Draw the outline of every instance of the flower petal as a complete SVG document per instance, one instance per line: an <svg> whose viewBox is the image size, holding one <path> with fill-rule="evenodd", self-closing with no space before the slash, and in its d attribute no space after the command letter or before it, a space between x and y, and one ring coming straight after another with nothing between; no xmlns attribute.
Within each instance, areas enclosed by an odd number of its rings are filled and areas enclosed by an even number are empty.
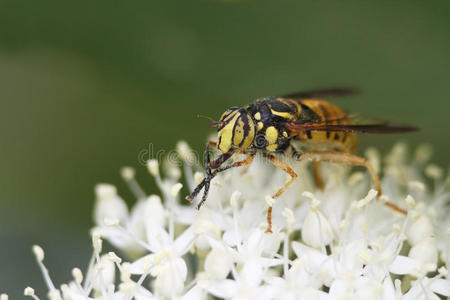
<svg viewBox="0 0 450 300"><path fill-rule="evenodd" d="M173 247L174 252L179 256L183 256L184 254L188 252L195 240L196 236L192 227L192 226L187 229L179 236L178 236L174 242Z"/></svg>
<svg viewBox="0 0 450 300"><path fill-rule="evenodd" d="M305 243L313 247L321 247L326 245L330 243L334 238L330 223L328 221L323 215L320 211L310 211L306 217L303 224L302 229L302 238Z"/></svg>
<svg viewBox="0 0 450 300"><path fill-rule="evenodd" d="M155 256L155 254L151 254L144 256L130 264L130 273L133 274L143 274L147 271L146 269L150 267L148 264L148 262L153 263Z"/></svg>
<svg viewBox="0 0 450 300"><path fill-rule="evenodd" d="M234 294L237 293L238 288L237 284L234 280L226 279L225 280L213 281L200 281L199 284L202 287L207 291L213 295L217 297L225 298L229 298L233 297Z"/></svg>
<svg viewBox="0 0 450 300"><path fill-rule="evenodd" d="M442 295L446 297L450 297L450 280L448 279L436 279L432 281L429 287L432 291L438 294Z"/></svg>
<svg viewBox="0 0 450 300"><path fill-rule="evenodd" d="M394 274L404 275L405 274L410 274L413 270L417 270L420 266L420 263L413 259L405 256L399 255L398 255L389 267L389 271Z"/></svg>

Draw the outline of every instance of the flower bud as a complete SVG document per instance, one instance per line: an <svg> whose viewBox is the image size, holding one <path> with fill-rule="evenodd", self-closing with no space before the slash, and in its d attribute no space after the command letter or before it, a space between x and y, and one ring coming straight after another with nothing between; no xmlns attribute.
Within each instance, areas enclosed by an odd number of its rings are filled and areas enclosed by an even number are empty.
<svg viewBox="0 0 450 300"><path fill-rule="evenodd" d="M302 229L302 238L304 242L312 247L317 248L322 247L330 243L333 239L333 233L330 225L327 219L323 215L320 211L310 211L306 217L303 224Z"/></svg>
<svg viewBox="0 0 450 300"><path fill-rule="evenodd" d="M205 272L209 279L217 280L221 280L226 278L231 269L232 264L232 260L229 254L222 248L213 248L209 253L206 258L205 263Z"/></svg>
<svg viewBox="0 0 450 300"><path fill-rule="evenodd" d="M107 184L98 184L95 189L96 197L94 208L94 220L97 225L105 225L105 219L110 220L117 219L121 224L127 219L128 215L128 209L126 204L122 198L118 195L116 189L113 185Z"/></svg>
<svg viewBox="0 0 450 300"><path fill-rule="evenodd" d="M433 226L430 220L427 216L421 216L409 226L406 231L406 235L409 243L413 246L417 244L427 238L433 235Z"/></svg>
<svg viewBox="0 0 450 300"><path fill-rule="evenodd" d="M424 239L413 246L410 251L408 256L416 260L424 265L427 264L437 264L438 255L435 240L436 239L432 236L429 237Z"/></svg>

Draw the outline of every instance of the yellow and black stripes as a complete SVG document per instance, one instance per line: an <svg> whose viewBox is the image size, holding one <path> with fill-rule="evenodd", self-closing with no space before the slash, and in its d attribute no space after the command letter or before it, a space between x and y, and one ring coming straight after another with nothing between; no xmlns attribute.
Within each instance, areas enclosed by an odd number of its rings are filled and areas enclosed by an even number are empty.
<svg viewBox="0 0 450 300"><path fill-rule="evenodd" d="M307 124L309 119L315 119L309 122L319 125L349 125L353 123L348 116L342 109L323 100L310 99L300 100L303 110L299 118L302 122ZM356 149L356 135L352 133L346 132L314 131L307 131L304 133L299 133L297 137L299 140L313 142L313 143L334 144L335 147L350 152L354 152Z"/></svg>
<svg viewBox="0 0 450 300"><path fill-rule="evenodd" d="M324 125L348 125L352 123L345 112L339 108L323 100L309 99L298 100L281 98L262 98L243 108L233 107L227 110L220 118L218 131L219 135L218 147L224 154L233 149L245 149L250 147L271 152L285 149L290 139L294 138L306 142L310 145L324 144L328 147L340 149L352 153L356 148L356 135L349 132L338 132L306 130L298 132L288 130L286 124L292 123Z"/></svg>
<svg viewBox="0 0 450 300"><path fill-rule="evenodd" d="M301 110L301 105L293 100L280 98L265 98L263 99L259 99L248 106L246 108L255 121L257 133L254 140L253 145L256 149L262 149L271 152L273 152L285 147L290 137L290 133L283 127L285 123L297 120Z"/></svg>
<svg viewBox="0 0 450 300"><path fill-rule="evenodd" d="M222 116L219 121L219 126L218 130L219 134L218 147L223 153L227 153L232 147L243 149L248 148L252 144L255 134L255 127L253 119L248 115L245 109L241 108L231 108L225 112Z"/></svg>
<svg viewBox="0 0 450 300"><path fill-rule="evenodd" d="M252 163L255 155L259 153L268 159L272 164L288 173L292 177L271 198L277 198L288 188L297 175L287 164L274 156L272 152L277 152L281 155L288 155L299 160L313 161L314 177L319 188L324 186L317 164L322 161L352 165L365 166L369 171L377 191L381 195L381 186L378 178L372 166L364 159L351 154L356 150L356 133L385 133L408 132L418 129L410 126L391 126L385 123L378 123L354 124L349 116L341 109L323 100L316 99L324 96L353 94L353 89L331 89L302 92L289 95L284 98L262 98L242 108L234 107L229 109L221 116L220 120L211 122L213 126L218 125L218 143L208 143L205 156L206 170L206 176L186 199L192 200L203 188L205 192L197 208L205 201L209 190L211 181L218 173L234 167L247 166ZM222 152L221 156L210 162L209 146L217 146ZM246 154L246 159L223 166L223 164L235 154ZM271 232L272 212L272 207L268 207L267 216L268 228L266 232ZM303 142L302 153L297 152L293 144L294 139ZM401 213L406 214L404 210L389 202L387 206Z"/></svg>

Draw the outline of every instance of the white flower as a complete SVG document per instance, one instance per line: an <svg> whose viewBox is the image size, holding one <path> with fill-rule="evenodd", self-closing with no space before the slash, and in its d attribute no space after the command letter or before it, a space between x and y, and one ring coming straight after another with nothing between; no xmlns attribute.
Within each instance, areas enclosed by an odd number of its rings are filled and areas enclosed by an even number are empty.
<svg viewBox="0 0 450 300"><path fill-rule="evenodd" d="M330 223L327 219L322 213L315 205L319 206L319 202L311 193L312 199L311 204L311 208L303 222L302 231L302 238L305 243L313 247L322 247L330 243L334 238ZM313 204L313 202L317 202L317 204Z"/></svg>
<svg viewBox="0 0 450 300"><path fill-rule="evenodd" d="M328 294L320 290L322 283L318 278L311 276L307 269L307 264L306 262L307 258L301 258L293 261L291 266L284 275L283 277L279 276L274 276L267 280L272 289L277 290L277 299L331 299Z"/></svg>
<svg viewBox="0 0 450 300"><path fill-rule="evenodd" d="M210 279L225 279L231 270L233 261L231 257L224 248L220 247L216 247L211 250L206 257L204 266L205 272Z"/></svg>
<svg viewBox="0 0 450 300"><path fill-rule="evenodd" d="M128 217L128 209L123 199L119 196L118 196L116 188L112 185L108 184L98 184L95 189L96 196L96 200L94 208L94 219L97 225L103 225L105 222L105 220L117 220L122 223L126 221Z"/></svg>
<svg viewBox="0 0 450 300"><path fill-rule="evenodd" d="M214 296L221 299L324 299L437 299L450 296L450 282L448 278L450 263L450 179L445 178L443 169L429 163L431 152L428 146L422 146L411 156L406 144L397 144L383 161L375 149L367 151L368 158L382 174L383 196L377 199L368 174L341 165L322 163L322 170L326 184L324 191L317 189L305 162L288 161L299 175L285 194L275 200L270 197L286 180L286 174L257 158L249 168L230 169L213 178L207 201L199 211L183 202L181 176L177 161L167 159L164 163L165 171L160 172L158 160L150 160L147 166L159 189L148 197L134 177L135 171L127 167L120 173L137 199L129 210L113 186L106 184L97 185L94 218L96 225L92 230L93 255L87 269L72 268L73 280L59 287L55 286L44 264L44 251L38 246L32 247L48 288L50 299L84 300L89 299L156 299L207 300ZM193 152L184 141L177 145L178 155L184 163L184 176L187 190L192 191L202 177ZM273 206L272 234L265 234L267 201ZM103 253L103 239L122 251L122 257L113 252ZM407 215L396 213L383 204L388 201L407 210ZM39 299L32 288L26 288L25 295ZM426 186L425 175L433 181L433 186ZM1 294L0 299L7 300L7 295Z"/></svg>
<svg viewBox="0 0 450 300"><path fill-rule="evenodd" d="M237 300L246 299L272 299L277 294L269 287L261 284L265 270L261 260L256 257L249 259L243 263L240 272L234 272L234 280L230 279L214 280L203 280L199 282L200 286L213 295L217 297Z"/></svg>
<svg viewBox="0 0 450 300"><path fill-rule="evenodd" d="M427 264L437 265L438 253L436 246L435 238L431 236L426 238L412 247L410 251L408 256L413 259L419 261L422 265Z"/></svg>
<svg viewBox="0 0 450 300"><path fill-rule="evenodd" d="M408 239L408 240L411 245L415 245L420 242L424 239L434 235L433 228L433 226L429 217L427 216L422 215L409 226L406 232Z"/></svg>

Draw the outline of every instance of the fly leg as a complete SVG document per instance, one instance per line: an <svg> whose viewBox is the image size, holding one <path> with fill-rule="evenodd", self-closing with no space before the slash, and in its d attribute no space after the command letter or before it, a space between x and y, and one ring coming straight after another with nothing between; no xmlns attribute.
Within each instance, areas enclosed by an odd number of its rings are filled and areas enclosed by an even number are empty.
<svg viewBox="0 0 450 300"><path fill-rule="evenodd" d="M285 184L285 185L278 190L272 197L274 199L278 198L281 194L282 195L285 191L292 183L298 175L295 172L287 163L269 154L265 154L264 156L269 159L270 162L277 167L281 169L290 175L292 177ZM272 205L268 207L267 216L268 227L265 233L272 233Z"/></svg>
<svg viewBox="0 0 450 300"><path fill-rule="evenodd" d="M213 161L210 161L209 145L214 145L214 142L209 142L206 148L205 155L205 162L206 176L194 190L191 194L186 197L187 200L192 201L200 192L204 187L204 193L202 199L197 206L197 209L200 209L204 202L206 201L210 186L211 180L219 173L234 167L238 167L247 165L251 164L254 158L254 153L249 154L244 160L236 162L230 165L224 167L220 167L225 161L232 157L233 154L239 152L231 152L223 154Z"/></svg>
<svg viewBox="0 0 450 300"><path fill-rule="evenodd" d="M378 193L378 196L381 196L382 192L381 184L379 178L374 169L372 165L365 159L361 157L352 154L341 152L306 152L299 155L296 159L303 160L307 160L315 162L325 161L329 162L340 163L348 165L358 166L362 166L367 168L370 174L374 186ZM384 204L393 210L405 215L408 213L405 210L390 202L385 202Z"/></svg>
<svg viewBox="0 0 450 300"><path fill-rule="evenodd" d="M208 174L207 172L207 177L200 183L196 189L202 185L202 182L205 188L205 190L202 199L197 206L197 209L200 209L204 202L206 201L208 192L209 192L210 184L211 180L219 173L227 170L231 168L250 165L252 162L254 158L255 154L248 154L246 158L241 161L235 162L233 164L223 167L215 169L213 173Z"/></svg>
<svg viewBox="0 0 450 300"><path fill-rule="evenodd" d="M325 186L321 170L321 165L319 161L313 161L312 163L312 167L313 177L316 185L320 190L324 190ZM297 159L301 156L299 152L291 145L286 149L291 152L287 155Z"/></svg>
<svg viewBox="0 0 450 300"><path fill-rule="evenodd" d="M319 161L313 161L312 164L313 177L317 187L321 190L324 190L325 186L325 184L322 175L321 169L321 165Z"/></svg>
<svg viewBox="0 0 450 300"><path fill-rule="evenodd" d="M209 141L206 147L204 159L205 159L205 167L206 175L200 184L196 186L192 193L185 198L189 201L192 201L200 192L204 187L205 190L201 204L205 201L210 187L210 182L215 175L213 175L212 169L218 168L234 154L232 152L224 154L220 156L215 160L211 162L210 159L210 154L209 147L215 144Z"/></svg>

